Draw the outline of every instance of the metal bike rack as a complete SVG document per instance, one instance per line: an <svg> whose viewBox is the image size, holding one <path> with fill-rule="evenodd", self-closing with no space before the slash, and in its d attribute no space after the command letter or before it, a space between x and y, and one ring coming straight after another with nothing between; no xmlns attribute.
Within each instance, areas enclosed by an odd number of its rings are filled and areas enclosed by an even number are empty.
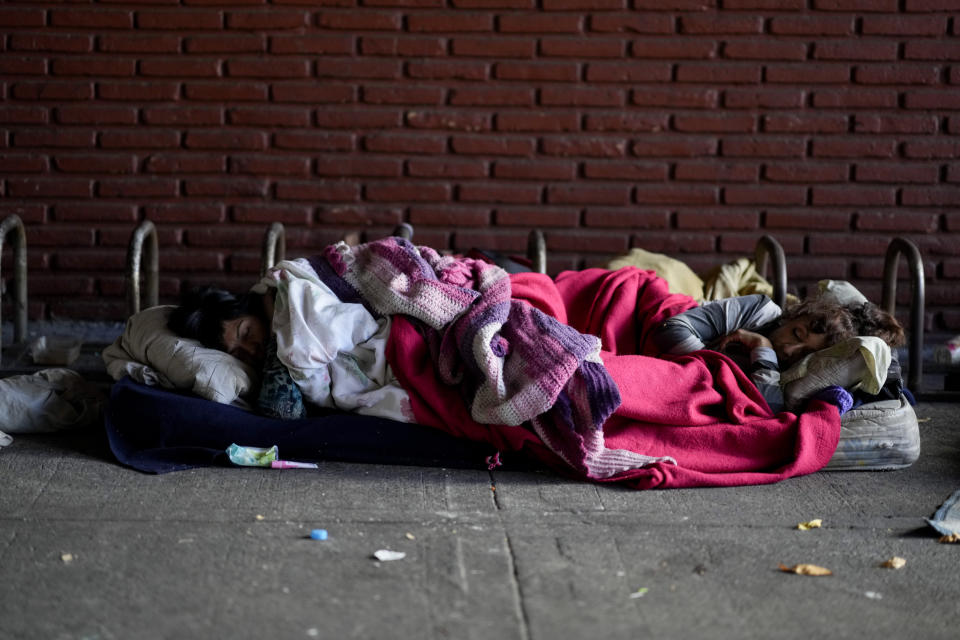
<svg viewBox="0 0 960 640"><path fill-rule="evenodd" d="M907 259L912 287L912 297L910 313L909 366L908 387L918 396L921 392L924 326L925 292L924 270L920 251L914 243L904 238L897 237L890 241L885 255L882 298L881 308L893 315L896 307L896 294L899 260L901 253Z"/></svg>
<svg viewBox="0 0 960 640"><path fill-rule="evenodd" d="M414 228L408 223L403 222L396 225L391 234L393 236L402 238L411 241L414 235Z"/></svg>
<svg viewBox="0 0 960 640"><path fill-rule="evenodd" d="M542 274L547 274L547 258L545 237L542 231L538 229L532 229L528 235L527 250L527 258L530 260L533 271Z"/></svg>
<svg viewBox="0 0 960 640"><path fill-rule="evenodd" d="M282 223L275 222L270 225L265 233L263 241L260 275L262 278L269 269L273 267L276 263L284 260L286 255L286 250L285 229Z"/></svg>
<svg viewBox="0 0 960 640"><path fill-rule="evenodd" d="M13 285L14 293L13 297L14 313L14 343L22 343L27 337L27 249L25 229L21 219L16 215L10 215L0 223L0 259L2 256L4 243L8 234L12 234L14 251L14 280ZM0 344L0 353L2 353L2 344Z"/></svg>
<svg viewBox="0 0 960 640"><path fill-rule="evenodd" d="M134 231L129 242L127 260L127 296L128 316L132 316L141 310L141 297L140 280L144 243L146 239L146 252L147 266L144 274L145 278L147 308L159 305L159 287L158 244L156 228L151 221L143 221Z"/></svg>
<svg viewBox="0 0 960 640"><path fill-rule="evenodd" d="M764 235L757 242L755 249L755 263L758 274L765 277L768 261L772 260L773 280L773 300L782 310L786 305L787 276L785 253L779 242L770 235Z"/></svg>

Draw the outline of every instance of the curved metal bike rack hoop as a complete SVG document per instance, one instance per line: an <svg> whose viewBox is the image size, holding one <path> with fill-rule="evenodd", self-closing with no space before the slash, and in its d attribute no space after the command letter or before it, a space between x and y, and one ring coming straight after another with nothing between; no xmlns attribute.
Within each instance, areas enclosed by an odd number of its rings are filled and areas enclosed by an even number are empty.
<svg viewBox="0 0 960 640"><path fill-rule="evenodd" d="M900 255L903 254L907 259L912 287L912 297L910 313L909 364L908 387L918 396L921 392L924 322L925 290L924 270L920 251L914 243L904 238L897 237L892 240L888 246L885 257L881 307L893 316L896 306L897 277Z"/></svg>
<svg viewBox="0 0 960 640"><path fill-rule="evenodd" d="M133 315L141 311L141 295L140 280L144 242L146 240L146 255L147 265L144 274L145 278L147 308L159 305L159 289L158 244L156 228L151 221L143 221L134 231L129 242L127 260L127 295L128 315Z"/></svg>
<svg viewBox="0 0 960 640"><path fill-rule="evenodd" d="M260 274L262 278L269 269L273 267L276 263L285 259L286 251L285 229L282 223L274 222L268 228L264 236L262 248L261 267Z"/></svg>
<svg viewBox="0 0 960 640"><path fill-rule="evenodd" d="M541 230L537 229L532 229L528 235L527 252L527 257L531 262L533 271L543 274L547 274L547 258L545 237Z"/></svg>
<svg viewBox="0 0 960 640"><path fill-rule="evenodd" d="M27 250L25 229L21 219L16 215L10 215L0 223L0 258L2 258L3 247L7 235L12 233L14 252L14 280L13 284L14 292L14 343L20 343L26 339L27 331Z"/></svg>
<svg viewBox="0 0 960 640"><path fill-rule="evenodd" d="M391 234L393 236L402 238L411 241L414 235L414 228L408 223L403 222L395 226Z"/></svg>
<svg viewBox="0 0 960 640"><path fill-rule="evenodd" d="M773 281L773 300L782 310L786 302L787 278L785 252L779 242L770 235L764 235L758 241L755 248L755 261L758 274L765 277L768 261L772 259Z"/></svg>

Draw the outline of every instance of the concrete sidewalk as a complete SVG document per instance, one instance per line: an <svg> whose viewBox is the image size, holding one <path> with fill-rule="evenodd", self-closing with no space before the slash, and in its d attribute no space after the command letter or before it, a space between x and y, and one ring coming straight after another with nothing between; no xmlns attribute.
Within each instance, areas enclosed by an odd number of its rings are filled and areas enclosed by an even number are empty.
<svg viewBox="0 0 960 640"><path fill-rule="evenodd" d="M328 463L316 471L209 468L152 477L117 465L99 433L19 438L0 454L0 638L100 639L231 638L475 638L479 640L598 638L866 638L875 637L958 638L957 613L960 596L960 545L938 544L936 533L922 522L960 483L960 404L919 405L924 452L916 466L900 472L820 473L770 486L641 492L568 480L543 472L482 471ZM778 571L780 564L814 563L834 570L832 577L803 577ZM406 552L403 560L382 563L371 558L378 548ZM798 532L796 523L822 517L824 528ZM879 568L892 555L907 559L903 570ZM330 539L316 542L307 536L314 527L328 530Z"/></svg>

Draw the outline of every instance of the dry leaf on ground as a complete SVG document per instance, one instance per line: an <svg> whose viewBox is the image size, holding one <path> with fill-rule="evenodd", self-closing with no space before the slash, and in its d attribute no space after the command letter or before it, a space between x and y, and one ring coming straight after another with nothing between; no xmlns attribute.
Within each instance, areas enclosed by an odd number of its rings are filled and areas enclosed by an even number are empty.
<svg viewBox="0 0 960 640"><path fill-rule="evenodd" d="M886 568L899 569L905 566L906 562L904 558L895 556L883 562L880 566Z"/></svg>
<svg viewBox="0 0 960 640"><path fill-rule="evenodd" d="M954 533L953 534L945 535L939 538L939 543L960 543L960 534Z"/></svg>
<svg viewBox="0 0 960 640"><path fill-rule="evenodd" d="M797 529L802 530L808 530L822 527L822 519L813 519L813 520L802 522L797 525Z"/></svg>
<svg viewBox="0 0 960 640"><path fill-rule="evenodd" d="M831 570L817 565L809 564L797 564L790 568L780 563L779 567L781 571L792 573L799 575L812 576L828 576L833 575Z"/></svg>

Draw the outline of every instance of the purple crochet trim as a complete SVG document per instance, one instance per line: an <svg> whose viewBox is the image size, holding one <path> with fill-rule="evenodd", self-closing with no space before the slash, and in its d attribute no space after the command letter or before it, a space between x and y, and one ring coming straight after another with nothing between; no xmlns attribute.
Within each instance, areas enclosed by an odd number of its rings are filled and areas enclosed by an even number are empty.
<svg viewBox="0 0 960 640"><path fill-rule="evenodd" d="M814 395L814 398L835 405L838 409L841 416L851 409L854 401L852 396L845 388L838 386L830 386L821 390Z"/></svg>

